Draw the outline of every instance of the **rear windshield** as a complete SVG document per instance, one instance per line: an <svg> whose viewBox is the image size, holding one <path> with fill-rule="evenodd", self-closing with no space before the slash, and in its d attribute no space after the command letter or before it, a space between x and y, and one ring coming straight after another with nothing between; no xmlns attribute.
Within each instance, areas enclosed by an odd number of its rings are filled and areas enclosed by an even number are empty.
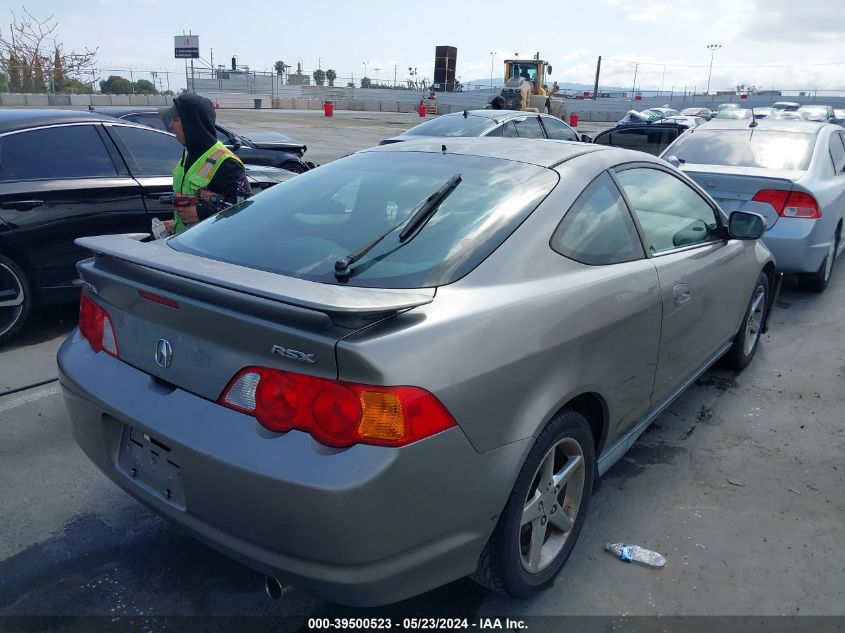
<svg viewBox="0 0 845 633"><path fill-rule="evenodd" d="M679 139L667 152L689 164L703 164L793 170L806 170L809 164L817 137L815 134L769 130L750 129L732 130L706 130L700 129Z"/></svg>
<svg viewBox="0 0 845 633"><path fill-rule="evenodd" d="M365 152L332 162L275 186L168 241L177 250L253 268L324 283L387 288L411 288L432 287L456 281L479 264L509 236L553 188L559 179L555 171L527 164L482 157L404 151L398 152ZM338 281L334 273L335 262L365 245L392 226L408 218L415 208L456 174L461 174L462 180L418 234L400 246L398 229L390 234L352 266L354 272L348 280Z"/></svg>
<svg viewBox="0 0 845 633"><path fill-rule="evenodd" d="M451 137L472 137L479 136L489 128L494 126L496 122L490 118L471 115L465 117L461 114L453 116L444 116L432 119L413 128L404 133L404 135L438 136Z"/></svg>

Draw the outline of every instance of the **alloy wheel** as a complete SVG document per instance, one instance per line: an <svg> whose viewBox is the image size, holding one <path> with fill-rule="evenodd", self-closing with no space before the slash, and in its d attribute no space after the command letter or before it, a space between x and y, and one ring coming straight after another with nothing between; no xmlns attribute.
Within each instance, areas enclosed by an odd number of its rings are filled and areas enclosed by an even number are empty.
<svg viewBox="0 0 845 633"><path fill-rule="evenodd" d="M765 302L766 292L762 285L757 287L752 301L747 320L745 330L744 346L743 351L746 356L750 355L760 336L766 308Z"/></svg>
<svg viewBox="0 0 845 633"><path fill-rule="evenodd" d="M541 461L532 481L522 514L520 525L520 552L523 569L530 574L539 574L551 565L562 551L575 523L584 493L585 473L585 461L583 451L579 443L571 438L564 438L551 447Z"/></svg>
<svg viewBox="0 0 845 633"><path fill-rule="evenodd" d="M25 294L22 282L11 268L0 262L0 337L13 328L18 322L25 308Z"/></svg>

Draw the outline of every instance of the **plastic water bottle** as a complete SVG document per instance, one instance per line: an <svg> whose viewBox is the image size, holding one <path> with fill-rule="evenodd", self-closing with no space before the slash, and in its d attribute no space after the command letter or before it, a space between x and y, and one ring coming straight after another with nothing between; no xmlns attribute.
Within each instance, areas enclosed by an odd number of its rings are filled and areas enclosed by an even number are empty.
<svg viewBox="0 0 845 633"><path fill-rule="evenodd" d="M666 562L665 558L659 553L634 545L622 543L608 543L605 549L621 560L627 562L636 562L646 566L657 568L661 568L665 566Z"/></svg>
<svg viewBox="0 0 845 633"><path fill-rule="evenodd" d="M165 225L157 218L152 219L151 227L152 233L155 239L160 239L168 236L168 231Z"/></svg>

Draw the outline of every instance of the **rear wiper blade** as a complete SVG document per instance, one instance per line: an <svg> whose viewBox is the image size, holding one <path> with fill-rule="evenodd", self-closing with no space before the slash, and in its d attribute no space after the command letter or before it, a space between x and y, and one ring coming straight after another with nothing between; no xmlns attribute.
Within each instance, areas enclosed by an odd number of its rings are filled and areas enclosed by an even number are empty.
<svg viewBox="0 0 845 633"><path fill-rule="evenodd" d="M400 245L406 243L415 230L419 228L432 217L442 203L460 183L463 175L459 173L450 178L443 186L423 201L409 217L392 226L365 245L349 254L345 258L335 261L335 275L339 278L345 278L350 276L352 271L350 266L357 261L383 240L387 236L401 226L406 225L399 236Z"/></svg>

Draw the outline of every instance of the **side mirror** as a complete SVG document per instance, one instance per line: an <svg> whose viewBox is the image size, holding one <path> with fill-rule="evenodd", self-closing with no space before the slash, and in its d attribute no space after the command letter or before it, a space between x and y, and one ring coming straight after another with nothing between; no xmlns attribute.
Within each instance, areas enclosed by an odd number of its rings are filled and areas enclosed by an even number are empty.
<svg viewBox="0 0 845 633"><path fill-rule="evenodd" d="M592 143L594 138L586 134L581 134L580 137L580 141L586 143Z"/></svg>
<svg viewBox="0 0 845 633"><path fill-rule="evenodd" d="M552 67L551 65L547 65L547 72L550 77L552 73Z"/></svg>
<svg viewBox="0 0 845 633"><path fill-rule="evenodd" d="M665 161L674 167L679 169L683 163L677 156L673 155L666 157Z"/></svg>
<svg viewBox="0 0 845 633"><path fill-rule="evenodd" d="M765 231L765 221L763 217L757 214L743 211L735 211L730 214L729 220L728 231L730 238L744 240L755 240L761 238Z"/></svg>

